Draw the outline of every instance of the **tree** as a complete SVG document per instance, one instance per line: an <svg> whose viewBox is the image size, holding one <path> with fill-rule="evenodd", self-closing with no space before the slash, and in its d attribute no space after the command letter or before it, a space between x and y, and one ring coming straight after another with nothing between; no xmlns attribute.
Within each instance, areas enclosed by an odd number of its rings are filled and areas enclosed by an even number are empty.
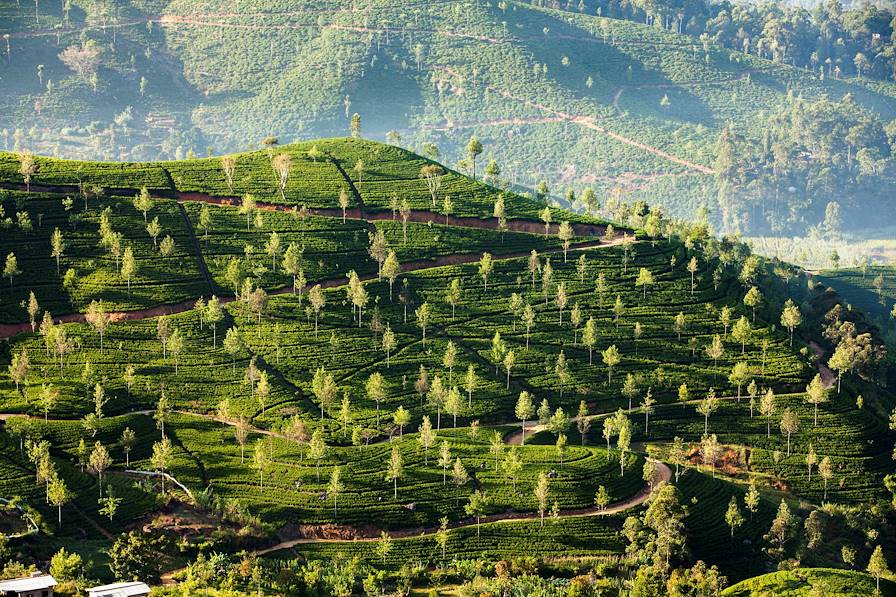
<svg viewBox="0 0 896 597"><path fill-rule="evenodd" d="M460 458L455 458L454 463L451 468L451 481L457 489L458 493L458 500L460 497L460 489L470 481L470 473L468 473L466 468L460 460Z"/></svg>
<svg viewBox="0 0 896 597"><path fill-rule="evenodd" d="M382 347L386 354L386 365L388 369L390 366L390 356L392 351L397 347L397 343L396 337L389 324L387 324L382 337Z"/></svg>
<svg viewBox="0 0 896 597"><path fill-rule="evenodd" d="M393 480L394 494L394 499L397 499L397 481L402 475L402 456L397 446L393 446L391 453L389 462L387 466L386 480Z"/></svg>
<svg viewBox="0 0 896 597"><path fill-rule="evenodd" d="M529 345L530 330L534 327L536 316L535 312L531 305L527 303L523 309L522 318L526 328L526 348L528 351Z"/></svg>
<svg viewBox="0 0 896 597"><path fill-rule="evenodd" d="M631 437L632 433L631 424L623 411L619 410L616 414L613 426L617 435L617 449L619 450L620 466L621 475L624 475L626 455L630 448Z"/></svg>
<svg viewBox="0 0 896 597"><path fill-rule="evenodd" d="M522 391L520 394L515 407L515 415L517 419L521 421L521 433L522 435L521 444L525 444L525 428L526 422L534 416L535 410L531 394L526 391Z"/></svg>
<svg viewBox="0 0 896 597"><path fill-rule="evenodd" d="M736 498L732 496L725 514L725 520L730 529L731 538L733 541L735 530L744 524L745 520L738 506Z"/></svg>
<svg viewBox="0 0 896 597"><path fill-rule="evenodd" d="M129 468L129 455L135 445L136 445L137 439L136 433L127 426L123 431L120 437L119 442L126 457L126 468Z"/></svg>
<svg viewBox="0 0 896 597"><path fill-rule="evenodd" d="M145 224L148 224L148 212L153 208L154 204L153 200L147 187L144 186L134 198L133 203L135 209L143 214Z"/></svg>
<svg viewBox="0 0 896 597"><path fill-rule="evenodd" d="M511 349L506 352L503 359L503 362L506 373L506 389L509 390L509 386L511 371L515 363L515 352Z"/></svg>
<svg viewBox="0 0 896 597"><path fill-rule="evenodd" d="M46 384L43 384L38 399L45 416L45 422L48 422L48 412L53 409L59 400L60 393L58 389Z"/></svg>
<svg viewBox="0 0 896 597"><path fill-rule="evenodd" d="M102 303L94 300L89 305L85 315L85 319L88 323L100 336L100 349L103 350L103 342L105 332L111 322L111 317L106 310Z"/></svg>
<svg viewBox="0 0 896 597"><path fill-rule="evenodd" d="M547 476L544 472L540 472L538 477L534 491L534 495L538 506L537 506L542 528L544 525L544 515L546 510L549 491L549 481Z"/></svg>
<svg viewBox="0 0 896 597"><path fill-rule="evenodd" d="M315 371L311 382L312 391L319 404L322 421L325 415L325 409L329 407L336 398L338 391L338 387L332 374L327 372L324 367L318 367ZM375 373L370 376L374 381L368 380L368 394L370 397L371 383L380 384L379 389L382 390L383 379L381 374ZM378 395L380 400L384 395Z"/></svg>
<svg viewBox="0 0 896 597"><path fill-rule="evenodd" d="M22 273L18 266L16 255L11 251L6 258L3 273L3 277L9 278L11 287L13 284L13 277L17 277Z"/></svg>
<svg viewBox="0 0 896 597"><path fill-rule="evenodd" d="M21 386L26 383L29 374L31 370L31 365L27 350L23 347L18 353L13 354L11 363L8 367L8 372L9 376L14 382L16 387L16 391L19 391Z"/></svg>
<svg viewBox="0 0 896 597"><path fill-rule="evenodd" d="M655 411L653 406L657 401L652 397L651 388L648 388L644 398L640 406L645 416L645 436L649 436L649 416Z"/></svg>
<svg viewBox="0 0 896 597"><path fill-rule="evenodd" d="M621 356L615 344L602 351L602 357L603 363L608 367L608 385L612 383L612 372L614 367L619 364L621 360Z"/></svg>
<svg viewBox="0 0 896 597"><path fill-rule="evenodd" d="M750 514L751 522L753 517L753 516L758 510L760 503L760 494L754 482L751 482L744 497L745 505Z"/></svg>
<svg viewBox="0 0 896 597"><path fill-rule="evenodd" d="M393 285L401 271L401 267L397 258L395 251L390 249L387 254L381 269L382 276L386 278L389 282L389 292L390 302L392 301Z"/></svg>
<svg viewBox="0 0 896 597"><path fill-rule="evenodd" d="M57 267L57 276L60 272L61 260L64 256L66 245L63 235L59 228L55 228L51 238L51 257L55 258Z"/></svg>
<svg viewBox="0 0 896 597"><path fill-rule="evenodd" d="M724 354L724 347L720 335L716 334L710 344L706 346L705 351L708 357L712 359L715 367L718 361Z"/></svg>
<svg viewBox="0 0 896 597"><path fill-rule="evenodd" d="M272 167L278 178L278 184L282 200L286 201L285 196L285 192L292 164L292 159L290 155L286 153L280 153L274 157L271 163Z"/></svg>
<svg viewBox="0 0 896 597"><path fill-rule="evenodd" d="M775 401L775 395L772 389L770 387L761 398L759 407L760 413L762 416L766 417L767 423L767 437L770 437L770 422L775 413L776 408Z"/></svg>
<svg viewBox="0 0 896 597"><path fill-rule="evenodd" d="M33 176L38 170L38 165L32 153L28 151L18 152L17 156L19 160L19 172L26 186L26 192L30 192L30 183ZM60 53L60 59L62 56Z"/></svg>
<svg viewBox="0 0 896 597"><path fill-rule="evenodd" d="M681 311L674 319L674 329L677 334L679 343L681 340L681 334L687 327L685 315Z"/></svg>
<svg viewBox="0 0 896 597"><path fill-rule="evenodd" d="M96 475L98 479L99 493L99 497L102 498L102 488L103 476L112 463L112 460L106 448L98 441L97 441L89 457L88 464L88 471L92 474Z"/></svg>
<svg viewBox="0 0 896 597"><path fill-rule="evenodd" d="M709 464L711 467L713 479L715 476L715 465L721 452L721 447L715 434L711 435L704 435L701 440L700 446L700 450L704 465Z"/></svg>
<svg viewBox="0 0 896 597"><path fill-rule="evenodd" d="M246 216L247 230L248 232L250 229L251 221L256 209L257 205L256 199L254 195L247 193L242 197L239 208L239 213Z"/></svg>
<svg viewBox="0 0 896 597"><path fill-rule="evenodd" d="M479 273L483 280L484 290L487 290L488 277L492 272L494 268L494 263L491 254L487 252L484 252L479 262Z"/></svg>
<svg viewBox="0 0 896 597"><path fill-rule="evenodd" d="M476 159L483 151L483 147L476 136L472 136L469 141L466 147L466 152L472 163L472 169L473 179L476 180Z"/></svg>
<svg viewBox="0 0 896 597"><path fill-rule="evenodd" d="M531 276L531 286L534 291L535 285L536 274L541 270L541 266L539 258L538 253L535 249L532 249L529 256L527 264L527 269Z"/></svg>
<svg viewBox="0 0 896 597"><path fill-rule="evenodd" d="M741 388L750 378L751 373L749 367L746 362L737 362L733 367L728 379L730 383L736 385L737 389L737 400L739 404L741 396Z"/></svg>
<svg viewBox="0 0 896 597"><path fill-rule="evenodd" d="M549 207L547 205L541 213L541 218L544 224L545 230L545 236L548 236L551 222L552 222L552 215Z"/></svg>
<svg viewBox="0 0 896 597"><path fill-rule="evenodd" d="M338 496L344 489L344 485L341 479L341 473L339 466L333 468L326 492L333 497L334 509L334 518L337 518L337 500Z"/></svg>
<svg viewBox="0 0 896 597"><path fill-rule="evenodd" d="M554 370L555 374L558 379L560 394L560 399L562 400L564 386L569 382L570 376L571 378L564 351L562 349L558 355Z"/></svg>
<svg viewBox="0 0 896 597"><path fill-rule="evenodd" d="M617 295L613 308L614 317L614 321L617 329L619 328L620 318L624 315L625 311L625 306L622 300L620 295Z"/></svg>
<svg viewBox="0 0 896 597"><path fill-rule="evenodd" d="M697 412L704 415L704 435L708 434L708 423L709 417L720 407L720 402L717 396L716 396L714 388L709 388L709 389L705 397L700 403L697 408Z"/></svg>
<svg viewBox="0 0 896 597"><path fill-rule="evenodd" d="M788 329L790 336L790 346L792 346L794 330L802 324L802 317L799 308L794 304L792 300L788 299L783 309L781 316L781 325Z"/></svg>
<svg viewBox="0 0 896 597"><path fill-rule="evenodd" d="M578 330L581 324L583 315L580 307L578 302L576 302L573 307L570 313L570 320L574 328L574 346L578 345L577 344L578 338Z"/></svg>
<svg viewBox="0 0 896 597"><path fill-rule="evenodd" d="M588 348L589 356L589 365L593 364L593 349L597 342L597 333L596 324L593 317L589 317L584 326L582 337L583 344Z"/></svg>
<svg viewBox="0 0 896 597"><path fill-rule="evenodd" d="M809 384L806 387L806 399L809 404L813 405L814 409L814 426L817 427L818 405L827 402L828 400L826 389L820 374L816 374Z"/></svg>
<svg viewBox="0 0 896 597"><path fill-rule="evenodd" d="M157 216L145 227L147 232L153 240L154 247L158 247L158 238L162 231L162 227Z"/></svg>
<svg viewBox="0 0 896 597"><path fill-rule="evenodd" d="M476 490L473 494L470 495L468 504L465 505L465 511L467 515L472 516L476 518L477 532L477 537L480 537L480 523L481 517L484 513L485 509L488 504L488 499L485 493L480 490Z"/></svg>
<svg viewBox="0 0 896 597"><path fill-rule="evenodd" d="M456 428L456 422L457 416L461 414L463 408L462 399L459 391L456 386L452 386L448 391L445 400L445 409L448 414L452 415L453 419L453 427Z"/></svg>
<svg viewBox="0 0 896 597"><path fill-rule="evenodd" d="M568 303L568 297L565 282L561 282L558 286L556 296L555 303L558 309L559 317L559 324L562 325L562 314Z"/></svg>
<svg viewBox="0 0 896 597"><path fill-rule="evenodd" d="M446 515L440 519L440 523L438 531L436 533L435 539L437 546L441 549L442 555L442 560L444 560L448 538L448 519Z"/></svg>
<svg viewBox="0 0 896 597"><path fill-rule="evenodd" d="M315 315L315 336L317 338L319 314L325 305L326 301L323 291L319 283L312 287L308 294L311 307Z"/></svg>
<svg viewBox="0 0 896 597"><path fill-rule="evenodd" d="M408 411L400 404L398 408L393 415L393 420L394 424L398 426L400 431L400 437L403 437L403 427L410 422L410 415Z"/></svg>
<svg viewBox="0 0 896 597"><path fill-rule="evenodd" d="M424 452L424 466L428 466L428 450L434 445L435 437L429 416L424 414L421 424L418 429L418 440L422 447Z"/></svg>
<svg viewBox="0 0 896 597"><path fill-rule="evenodd" d="M571 243L571 241L574 236L574 232L572 227L568 221L564 221L559 224L557 235L562 244L564 256L564 264L567 263L567 253Z"/></svg>
<svg viewBox="0 0 896 597"><path fill-rule="evenodd" d="M687 266L687 270L691 275L691 285L690 283L691 291L691 296L693 296L696 287L695 280L695 275L699 268L697 258L692 256Z"/></svg>
<svg viewBox="0 0 896 597"><path fill-rule="evenodd" d="M583 446L587 435L590 430L591 422L588 416L588 412L587 405L584 400L581 400L579 405L576 419L577 429L580 434L581 442Z"/></svg>
<svg viewBox="0 0 896 597"><path fill-rule="evenodd" d="M775 552L783 552L784 547L792 534L796 523L788 505L782 498L776 515L769 530L764 539L776 547Z"/></svg>
<svg viewBox="0 0 896 597"><path fill-rule="evenodd" d="M799 419L797 414L787 407L782 414L780 425L781 432L787 436L787 455L789 458L791 451L791 435L797 431L799 426Z"/></svg>
<svg viewBox="0 0 896 597"><path fill-rule="evenodd" d="M447 441L443 441L440 447L438 462L443 471L443 487L446 483L447 469L451 466L453 458L450 451L450 447Z"/></svg>
<svg viewBox="0 0 896 597"><path fill-rule="evenodd" d="M643 515L643 524L654 532L654 566L661 570L669 570L671 559L681 557L684 551L686 535L684 521L686 512L681 503L681 496L679 491L673 484L661 484L652 495L647 508Z"/></svg>
<svg viewBox="0 0 896 597"><path fill-rule="evenodd" d="M476 374L474 365L470 364L468 367L464 383L464 388L467 392L468 396L468 408L471 408L472 402L472 394L479 384L478 378Z"/></svg>
<svg viewBox="0 0 896 597"><path fill-rule="evenodd" d="M828 366L832 369L837 371L837 392L840 394L842 374L851 370L856 366L857 348L856 343L848 338L842 338L838 343L833 354L828 362Z"/></svg>
<svg viewBox="0 0 896 597"><path fill-rule="evenodd" d="M813 466L817 464L818 460L817 455L814 450L812 444L810 444L808 452L806 456L806 462L808 469L808 483L811 484L811 480L812 470Z"/></svg>
<svg viewBox="0 0 896 597"><path fill-rule="evenodd" d="M734 325L732 329L732 336L736 341L740 341L742 345L742 356L745 352L745 343L750 340L752 333L752 329L749 320L743 315Z"/></svg>
<svg viewBox="0 0 896 597"><path fill-rule="evenodd" d="M167 350L172 356L175 362L175 373L178 374L179 362L179 357L184 348L184 340L182 335L179 330L180 329L175 328L166 342Z"/></svg>
<svg viewBox="0 0 896 597"><path fill-rule="evenodd" d="M163 437L160 441L153 444L152 453L150 460L151 467L160 474L161 480L161 490L164 495L165 491L165 482L166 472L173 456L173 446L169 438Z"/></svg>
<svg viewBox="0 0 896 597"><path fill-rule="evenodd" d="M877 545L874 550L868 564L867 571L876 578L876 592L880 595L880 580L882 576L890 573L884 554L880 545Z"/></svg>
<svg viewBox="0 0 896 597"><path fill-rule="evenodd" d="M229 190L232 194L234 191L234 178L237 161L237 156L233 155L225 155L220 158L220 162L222 170L225 176L225 179Z"/></svg>
<svg viewBox="0 0 896 597"><path fill-rule="evenodd" d="M316 475L318 483L320 480L320 462L326 455L327 449L327 445L325 442L322 429L318 427L311 436L308 448L308 456L315 461Z"/></svg>
<svg viewBox="0 0 896 597"><path fill-rule="evenodd" d="M111 488L110 489L107 496L98 500L101 507L98 511L99 514L109 517L110 524L111 523L122 501L122 498L115 497Z"/></svg>
<svg viewBox="0 0 896 597"><path fill-rule="evenodd" d="M635 283L636 287L643 287L643 297L645 301L648 288L654 284L654 279L652 273L646 268L640 268L637 278Z"/></svg>
<svg viewBox="0 0 896 597"><path fill-rule="evenodd" d="M62 521L62 516L61 511L63 506L71 501L74 497L68 488L64 480L60 476L55 476L50 482L49 486L48 497L50 504L57 508L58 525L61 527Z"/></svg>
<svg viewBox="0 0 896 597"><path fill-rule="evenodd" d="M432 314L432 308L428 302L424 302L415 311L416 318L418 327L422 330L422 344L425 350L426 330L430 322Z"/></svg>
<svg viewBox="0 0 896 597"><path fill-rule="evenodd" d="M438 195L441 185L444 172L442 168L436 164L427 164L421 167L420 174L420 178L424 180L431 197L431 203L432 209L436 209Z"/></svg>
<svg viewBox="0 0 896 597"><path fill-rule="evenodd" d="M756 310L763 302L763 294L757 287L753 286L745 295L743 301L744 305L751 308L752 312L752 321L755 322Z"/></svg>
<svg viewBox="0 0 896 597"><path fill-rule="evenodd" d="M351 116L350 123L350 133L353 138L361 138L361 117L359 113L355 113Z"/></svg>
<svg viewBox="0 0 896 597"><path fill-rule="evenodd" d="M605 511L607 507L611 502L611 497L609 493L604 485L600 485L597 490L595 496L594 502L596 507L601 511Z"/></svg>

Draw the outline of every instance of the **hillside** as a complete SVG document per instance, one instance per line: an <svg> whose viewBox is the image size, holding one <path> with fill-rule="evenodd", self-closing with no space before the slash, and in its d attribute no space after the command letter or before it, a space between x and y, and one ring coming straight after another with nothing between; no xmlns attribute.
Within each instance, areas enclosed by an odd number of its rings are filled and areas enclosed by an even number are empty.
<svg viewBox="0 0 896 597"><path fill-rule="evenodd" d="M842 567L844 547L864 566L876 546L892 547L884 477L892 470L891 391L875 383L882 363L873 354L844 374L841 389L825 363L834 346L820 335L821 323L838 301L791 266L752 255L744 244L709 236L704 225L672 222L658 209L632 204L613 226L477 182L441 166L440 189L433 198L419 171L437 164L398 148L360 139L321 139L237 155L231 172L220 158L136 163L76 162L42 157L27 184L18 174L16 156L0 155L4 223L0 363L0 497L18 502L39 521L37 530L13 539L0 561L45 562L62 546L82 556L88 577L179 581L184 592L223 587L296 595L315 582L322 593L359 591L370 574L384 588L510 582L491 561L512 560L519 583L588 576L591 587L617 594L628 581L666 587L654 545L657 515L680 524L670 556L679 575L714 574L734 582L796 559L808 566ZM789 514L781 542L769 530L783 509ZM877 336L859 339L843 328L841 341L879 343ZM738 525L726 523L732 499L742 516ZM202 576L208 553L222 574Z"/></svg>
<svg viewBox="0 0 896 597"><path fill-rule="evenodd" d="M839 201L847 228L868 224L869 203L889 210L893 186L889 138L882 128L896 117L892 83L826 77L656 27L516 2L474 3L460 10L445 2L241 1L224 12L214 3L191 0L125 2L112 9L104 3L72 1L65 12L56 6L5 5L0 14L0 32L8 34L9 49L2 75L7 86L0 108L4 148L78 157L143 160L244 150L271 134L286 141L346 134L352 113L360 114L364 136L381 139L393 130L393 142L422 151L427 143L436 146L447 163L466 161L465 147L472 134L484 143L478 171L495 158L503 182L532 190L542 180L558 200L574 189L583 210L596 207L582 193L591 188L606 215L613 215L612 195L664 204L674 215L691 216L704 206L712 222L728 231L799 232L823 219L827 202ZM57 57L66 47L76 59L77 74Z"/></svg>
<svg viewBox="0 0 896 597"><path fill-rule="evenodd" d="M727 597L743 597L761 595L780 595L784 597L794 597L806 595L829 594L845 597L857 597L875 594L875 579L869 575L859 572L828 569L795 569L797 570L777 572L744 581L725 590L722 594ZM888 580L884 580L881 585L881 595L887 596L896 595L896 584Z"/></svg>

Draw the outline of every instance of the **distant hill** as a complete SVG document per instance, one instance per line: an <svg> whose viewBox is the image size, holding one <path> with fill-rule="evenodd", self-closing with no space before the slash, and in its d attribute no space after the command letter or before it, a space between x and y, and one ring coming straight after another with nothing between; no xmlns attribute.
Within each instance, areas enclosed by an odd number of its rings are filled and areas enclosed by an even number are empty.
<svg viewBox="0 0 896 597"><path fill-rule="evenodd" d="M812 73L652 26L512 2L459 4L448 2L245 0L224 11L217 2L138 0L116 4L75 0L66 12L58 5L5 4L0 10L0 33L8 34L6 63L0 67L4 93L0 101L0 147L76 157L142 160L245 150L271 134L283 141L347 134L351 114L360 113L362 134L379 140L394 130L403 146L422 150L428 142L440 149L442 162L459 162L470 135L477 135L485 148L476 165L481 173L492 158L501 171L491 175L508 185L531 189L543 180L557 199L573 189L580 208L583 190L590 187L604 209L612 196L661 203L677 216L692 215L705 206L710 220L729 230L800 231L822 220L827 202L839 201L846 227L863 226L877 207L888 209L893 191L890 140L883 128L896 117L895 86L881 81L822 79Z"/></svg>

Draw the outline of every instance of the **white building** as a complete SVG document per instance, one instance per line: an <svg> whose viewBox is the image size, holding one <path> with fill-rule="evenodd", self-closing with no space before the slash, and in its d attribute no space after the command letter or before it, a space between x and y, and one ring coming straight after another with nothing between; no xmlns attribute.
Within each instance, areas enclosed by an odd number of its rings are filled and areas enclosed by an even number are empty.
<svg viewBox="0 0 896 597"><path fill-rule="evenodd" d="M88 597L145 597L149 595L150 589L148 585L142 582L121 582L92 588L88 589Z"/></svg>
<svg viewBox="0 0 896 597"><path fill-rule="evenodd" d="M3 581L0 581L0 596L7 597L53 597L54 593L54 588L57 584L54 578L50 575L37 572L28 577Z"/></svg>

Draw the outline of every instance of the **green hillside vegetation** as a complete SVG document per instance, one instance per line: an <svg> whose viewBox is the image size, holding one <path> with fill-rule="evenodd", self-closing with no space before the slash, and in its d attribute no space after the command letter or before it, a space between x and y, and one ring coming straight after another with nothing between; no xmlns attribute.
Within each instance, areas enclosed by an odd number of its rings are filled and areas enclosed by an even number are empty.
<svg viewBox="0 0 896 597"><path fill-rule="evenodd" d="M807 595L823 592L849 597L875 594L875 579L868 574L859 572L829 569L801 569L777 572L743 581L725 590L722 595L731 596L780 595L787 597ZM881 595L896 595L896 585L891 581L884 580L881 584Z"/></svg>
<svg viewBox="0 0 896 597"><path fill-rule="evenodd" d="M210 585L279 594L361 587L369 574L386 587L543 582L552 576L616 594L640 587L661 594L673 583L706 576L714 587L800 562L818 567L864 566L877 547L893 545L886 517L892 437L886 418L893 407L880 340L860 315L838 307L838 298L786 263L763 259L732 238L712 238L705 223L685 223L641 202L627 206L615 227L555 208L533 200L448 172L434 202L418 172L430 162L403 150L357 139L322 140L239 155L232 191L219 158L106 168L96 163L41 159L29 193L10 166L1 181L7 218L0 253L17 255L11 286L0 290L3 310L0 393L1 498L18 498L38 520L38 532L11 541L8 560L45 561L68 539L84 553L88 578L142 577L154 583L171 571L188 593ZM141 196L127 173L156 170L169 182ZM135 253L133 280L116 269L114 243ZM271 165L292 155L282 195ZM51 238L58 227L65 241L58 273ZM221 579L202 576L214 552ZM655 548L659 536L670 541L669 562ZM360 160L366 167L340 173L339 166ZM732 499L743 519L729 525ZM157 248L147 227L158 218ZM408 204L393 214L391 195Z"/></svg>
<svg viewBox="0 0 896 597"><path fill-rule="evenodd" d="M1 104L4 149L131 160L171 159L244 150L272 134L284 141L345 134L353 114L359 114L364 134L416 149L510 186L533 189L543 180L553 196L590 212L613 216L619 196L662 204L679 217L706 208L715 224L729 231L791 233L821 221L828 202L840 202L849 229L867 224L870 204L885 209L892 194L893 84L886 81L893 59L889 11L828 8L816 13L689 3L683 7L582 3L565 11L522 2L476 3L463 11L411 2L239 2L238 9L223 13L216 4L192 0L128 3L112 9L105 4L75 0L64 6L8 6L0 14L0 30L9 36L4 74L10 85ZM148 186L167 186L157 168L138 167L129 174ZM378 207L387 202L373 176L366 201ZM185 189L196 178L171 169L171 176ZM481 155L465 151L472 134L482 142Z"/></svg>
<svg viewBox="0 0 896 597"><path fill-rule="evenodd" d="M847 268L823 271L817 277L819 282L833 288L850 306L862 310L878 327L883 335L891 341L895 340L894 333L893 309L896 304L896 273L892 267L880 266L869 266L862 268Z"/></svg>

